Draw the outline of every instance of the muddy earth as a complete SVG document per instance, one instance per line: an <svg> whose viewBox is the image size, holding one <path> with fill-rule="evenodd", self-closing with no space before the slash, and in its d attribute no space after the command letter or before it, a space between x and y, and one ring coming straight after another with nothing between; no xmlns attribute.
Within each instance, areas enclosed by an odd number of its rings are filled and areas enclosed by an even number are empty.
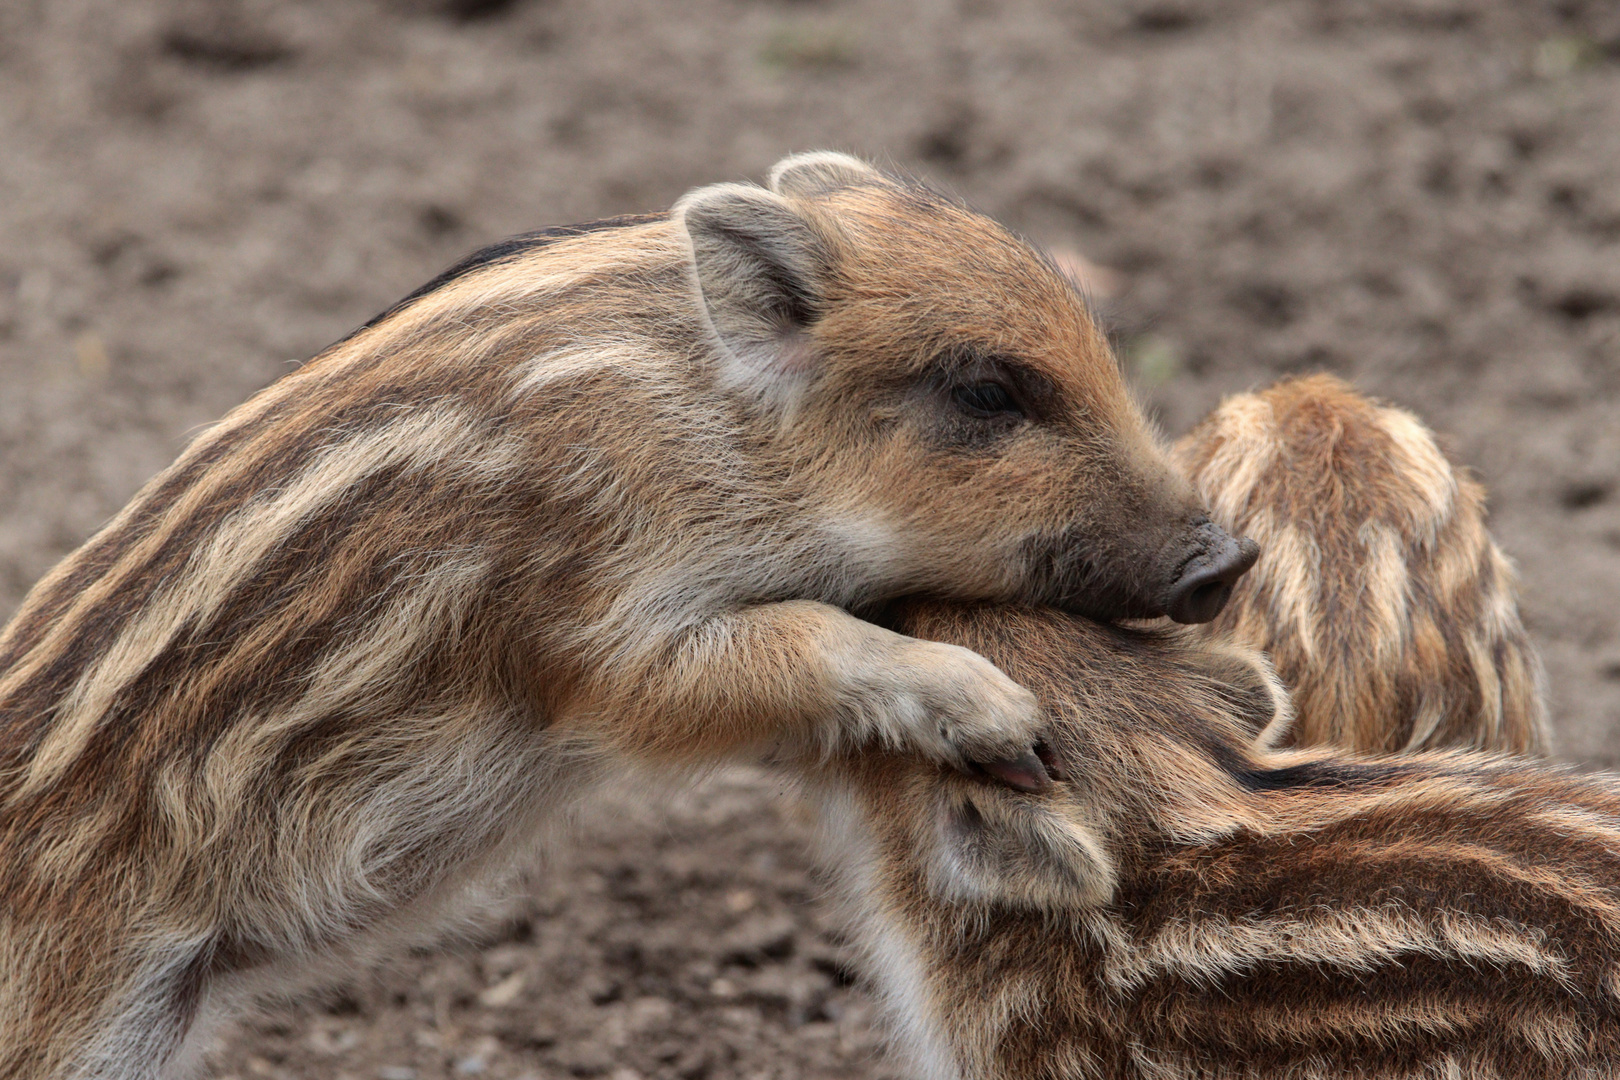
<svg viewBox="0 0 1620 1080"><path fill-rule="evenodd" d="M1561 755L1590 766L1620 766L1620 8L1606 0L1302 0L1298 2L657 0L7 0L0 4L0 614L178 452L191 433L479 244L537 226L665 207L693 184L759 175L784 152L819 147L852 149L927 176L1041 241L1081 251L1113 272L1108 310L1127 365L1168 433L1180 433L1224 394L1295 372L1326 368L1425 416L1493 491L1493 527L1522 570L1527 620L1546 657ZM444 1077L878 1077L904 1074L905 1062L884 1058L872 1004L855 979L807 855L808 825L764 774L739 770L674 797L587 812L555 860L464 940L227 1029L208 1061L214 1076L406 1079Z"/></svg>

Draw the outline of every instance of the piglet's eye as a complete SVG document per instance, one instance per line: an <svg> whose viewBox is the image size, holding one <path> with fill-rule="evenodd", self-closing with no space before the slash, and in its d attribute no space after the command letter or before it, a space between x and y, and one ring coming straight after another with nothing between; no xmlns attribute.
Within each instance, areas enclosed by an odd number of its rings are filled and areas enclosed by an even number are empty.
<svg viewBox="0 0 1620 1080"><path fill-rule="evenodd" d="M977 383L958 386L952 390L952 401L956 406L969 415L980 418L1002 417L1007 416L1024 417L1024 411L1000 383L986 381Z"/></svg>

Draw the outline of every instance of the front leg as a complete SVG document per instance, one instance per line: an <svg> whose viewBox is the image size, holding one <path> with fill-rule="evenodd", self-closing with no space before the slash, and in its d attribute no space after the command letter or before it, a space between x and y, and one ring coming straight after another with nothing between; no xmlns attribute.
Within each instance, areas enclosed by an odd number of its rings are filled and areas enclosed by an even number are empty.
<svg viewBox="0 0 1620 1080"><path fill-rule="evenodd" d="M717 760L769 746L820 756L869 745L908 750L965 770L984 763L1028 762L1044 721L1034 696L977 653L961 647L907 637L855 618L844 610L814 601L795 600L749 607L707 620L668 645L659 660L616 670L592 712L600 734L624 752L647 759L689 762Z"/></svg>

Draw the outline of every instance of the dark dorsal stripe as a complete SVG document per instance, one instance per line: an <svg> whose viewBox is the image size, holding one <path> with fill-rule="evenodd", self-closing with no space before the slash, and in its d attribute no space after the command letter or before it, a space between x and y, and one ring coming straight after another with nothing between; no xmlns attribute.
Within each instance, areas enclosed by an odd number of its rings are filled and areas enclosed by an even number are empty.
<svg viewBox="0 0 1620 1080"><path fill-rule="evenodd" d="M570 225L550 226L509 237L484 247L470 254L347 334L333 345L341 344L377 324L423 297L474 271L542 248L560 240L608 230L631 227L668 219L668 213L650 213L618 216Z"/></svg>
<svg viewBox="0 0 1620 1080"><path fill-rule="evenodd" d="M1250 769L1237 771L1235 777L1243 787L1252 792L1269 791L1273 792L1304 788L1310 789L1333 788L1355 789L1376 786L1396 780L1412 771L1408 766L1391 762L1359 762L1336 760L1305 763L1272 769Z"/></svg>

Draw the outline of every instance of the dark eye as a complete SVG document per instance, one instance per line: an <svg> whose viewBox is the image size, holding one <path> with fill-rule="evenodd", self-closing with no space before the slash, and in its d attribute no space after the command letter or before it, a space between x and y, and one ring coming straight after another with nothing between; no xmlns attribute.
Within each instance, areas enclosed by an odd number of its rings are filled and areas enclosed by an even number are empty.
<svg viewBox="0 0 1620 1080"><path fill-rule="evenodd" d="M988 381L954 387L952 391L952 402L967 414L980 418L1006 416L1023 417L1024 411L1000 383Z"/></svg>

